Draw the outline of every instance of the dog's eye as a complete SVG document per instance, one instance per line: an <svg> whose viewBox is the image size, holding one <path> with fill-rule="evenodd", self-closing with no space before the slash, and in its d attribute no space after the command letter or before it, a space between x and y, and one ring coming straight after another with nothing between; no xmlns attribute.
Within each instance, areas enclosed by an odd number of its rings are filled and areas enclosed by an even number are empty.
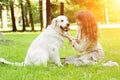
<svg viewBox="0 0 120 80"><path fill-rule="evenodd" d="M61 20L61 22L64 22L64 20Z"/></svg>

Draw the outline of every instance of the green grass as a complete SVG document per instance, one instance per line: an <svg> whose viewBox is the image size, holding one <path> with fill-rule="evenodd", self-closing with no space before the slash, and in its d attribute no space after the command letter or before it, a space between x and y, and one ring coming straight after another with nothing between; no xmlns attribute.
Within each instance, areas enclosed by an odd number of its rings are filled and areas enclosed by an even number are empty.
<svg viewBox="0 0 120 80"><path fill-rule="evenodd" d="M99 65L89 66L82 66L76 67L72 65L67 66L63 67L53 66L48 65L48 67L44 67L40 66L36 67L37 66L25 67L19 67L15 66L7 65L0 63L0 80L120 80L120 67L104 67ZM40 33L38 32L27 32L21 33L17 32L15 33L9 32L11 33L2 33L5 35L6 39L12 40L12 42L8 43L0 43L0 57L4 57L6 59L10 61L17 62L22 62L27 52L27 50L33 39L37 37ZM103 60L107 61L110 60L118 62L120 65L120 29L101 29L100 32L99 40L104 49L105 53L105 59ZM64 46L60 49L60 56L62 57L66 57L71 55L80 54L72 48L69 44L68 40L66 38ZM69 32L73 35L75 35L75 31L71 31Z"/></svg>

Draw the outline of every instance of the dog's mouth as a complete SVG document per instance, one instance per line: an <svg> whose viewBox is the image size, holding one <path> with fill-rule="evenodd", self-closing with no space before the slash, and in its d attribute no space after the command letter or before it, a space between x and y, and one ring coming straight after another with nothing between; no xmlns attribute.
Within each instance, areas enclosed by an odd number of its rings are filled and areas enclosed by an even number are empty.
<svg viewBox="0 0 120 80"><path fill-rule="evenodd" d="M68 23L66 27L64 27L60 26L61 29L66 32L69 30L70 30L69 25Z"/></svg>

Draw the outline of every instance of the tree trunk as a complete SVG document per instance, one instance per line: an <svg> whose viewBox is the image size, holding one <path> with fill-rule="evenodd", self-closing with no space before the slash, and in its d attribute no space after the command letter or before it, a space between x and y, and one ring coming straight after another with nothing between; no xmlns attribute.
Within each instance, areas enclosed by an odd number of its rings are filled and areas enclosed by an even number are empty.
<svg viewBox="0 0 120 80"><path fill-rule="evenodd" d="M11 1L10 4L11 13L12 21L12 31L15 31L13 32L17 31L15 20L14 12L14 8L13 1Z"/></svg>
<svg viewBox="0 0 120 80"><path fill-rule="evenodd" d="M25 2L25 8L24 6L25 12L24 10L25 16L25 25L26 27L30 27L29 24L29 22L28 15L29 17L28 12L27 4Z"/></svg>
<svg viewBox="0 0 120 80"><path fill-rule="evenodd" d="M50 24L51 20L51 12L50 7L51 9L50 0L46 0L46 12L47 18L46 27Z"/></svg>
<svg viewBox="0 0 120 80"><path fill-rule="evenodd" d="M19 7L19 2L21 1L17 0L14 0L14 4L13 3L14 7L14 13L16 25L16 28L19 28L19 19L21 16L21 9ZM12 0L12 1L13 1L13 0Z"/></svg>
<svg viewBox="0 0 120 80"><path fill-rule="evenodd" d="M43 16L42 11L42 0L39 0L39 8L40 20L41 27L40 31L44 30L43 29L43 18L42 14Z"/></svg>
<svg viewBox="0 0 120 80"><path fill-rule="evenodd" d="M22 20L22 24L23 28L22 31L26 31L25 24L25 19L24 12L24 8L23 1L21 1L21 8Z"/></svg>
<svg viewBox="0 0 120 80"><path fill-rule="evenodd" d="M29 22L29 20L27 14L25 14L25 25L26 27L30 27Z"/></svg>
<svg viewBox="0 0 120 80"><path fill-rule="evenodd" d="M43 15L42 14L43 18L43 27L44 25L43 30L45 30L46 26L47 19L46 21L47 18L46 17L47 13L46 15L46 1L48 0L42 0L42 9L43 7L42 11Z"/></svg>
<svg viewBox="0 0 120 80"><path fill-rule="evenodd" d="M64 2L60 2L60 15L64 15Z"/></svg>
<svg viewBox="0 0 120 80"><path fill-rule="evenodd" d="M29 0L26 0L28 5L29 11L29 15L30 17L31 29L32 27L31 31L35 31L34 30L33 18L32 14L31 5Z"/></svg>
<svg viewBox="0 0 120 80"><path fill-rule="evenodd" d="M2 27L3 29L7 29L8 28L7 25L7 14L6 5L4 4L2 4Z"/></svg>

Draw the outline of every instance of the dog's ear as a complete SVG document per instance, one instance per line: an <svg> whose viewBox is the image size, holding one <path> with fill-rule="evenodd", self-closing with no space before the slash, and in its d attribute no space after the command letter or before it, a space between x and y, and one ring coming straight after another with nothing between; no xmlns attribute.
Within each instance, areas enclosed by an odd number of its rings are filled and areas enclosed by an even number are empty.
<svg viewBox="0 0 120 80"><path fill-rule="evenodd" d="M53 28L57 25L57 21L56 18L53 18L51 24L51 25Z"/></svg>

